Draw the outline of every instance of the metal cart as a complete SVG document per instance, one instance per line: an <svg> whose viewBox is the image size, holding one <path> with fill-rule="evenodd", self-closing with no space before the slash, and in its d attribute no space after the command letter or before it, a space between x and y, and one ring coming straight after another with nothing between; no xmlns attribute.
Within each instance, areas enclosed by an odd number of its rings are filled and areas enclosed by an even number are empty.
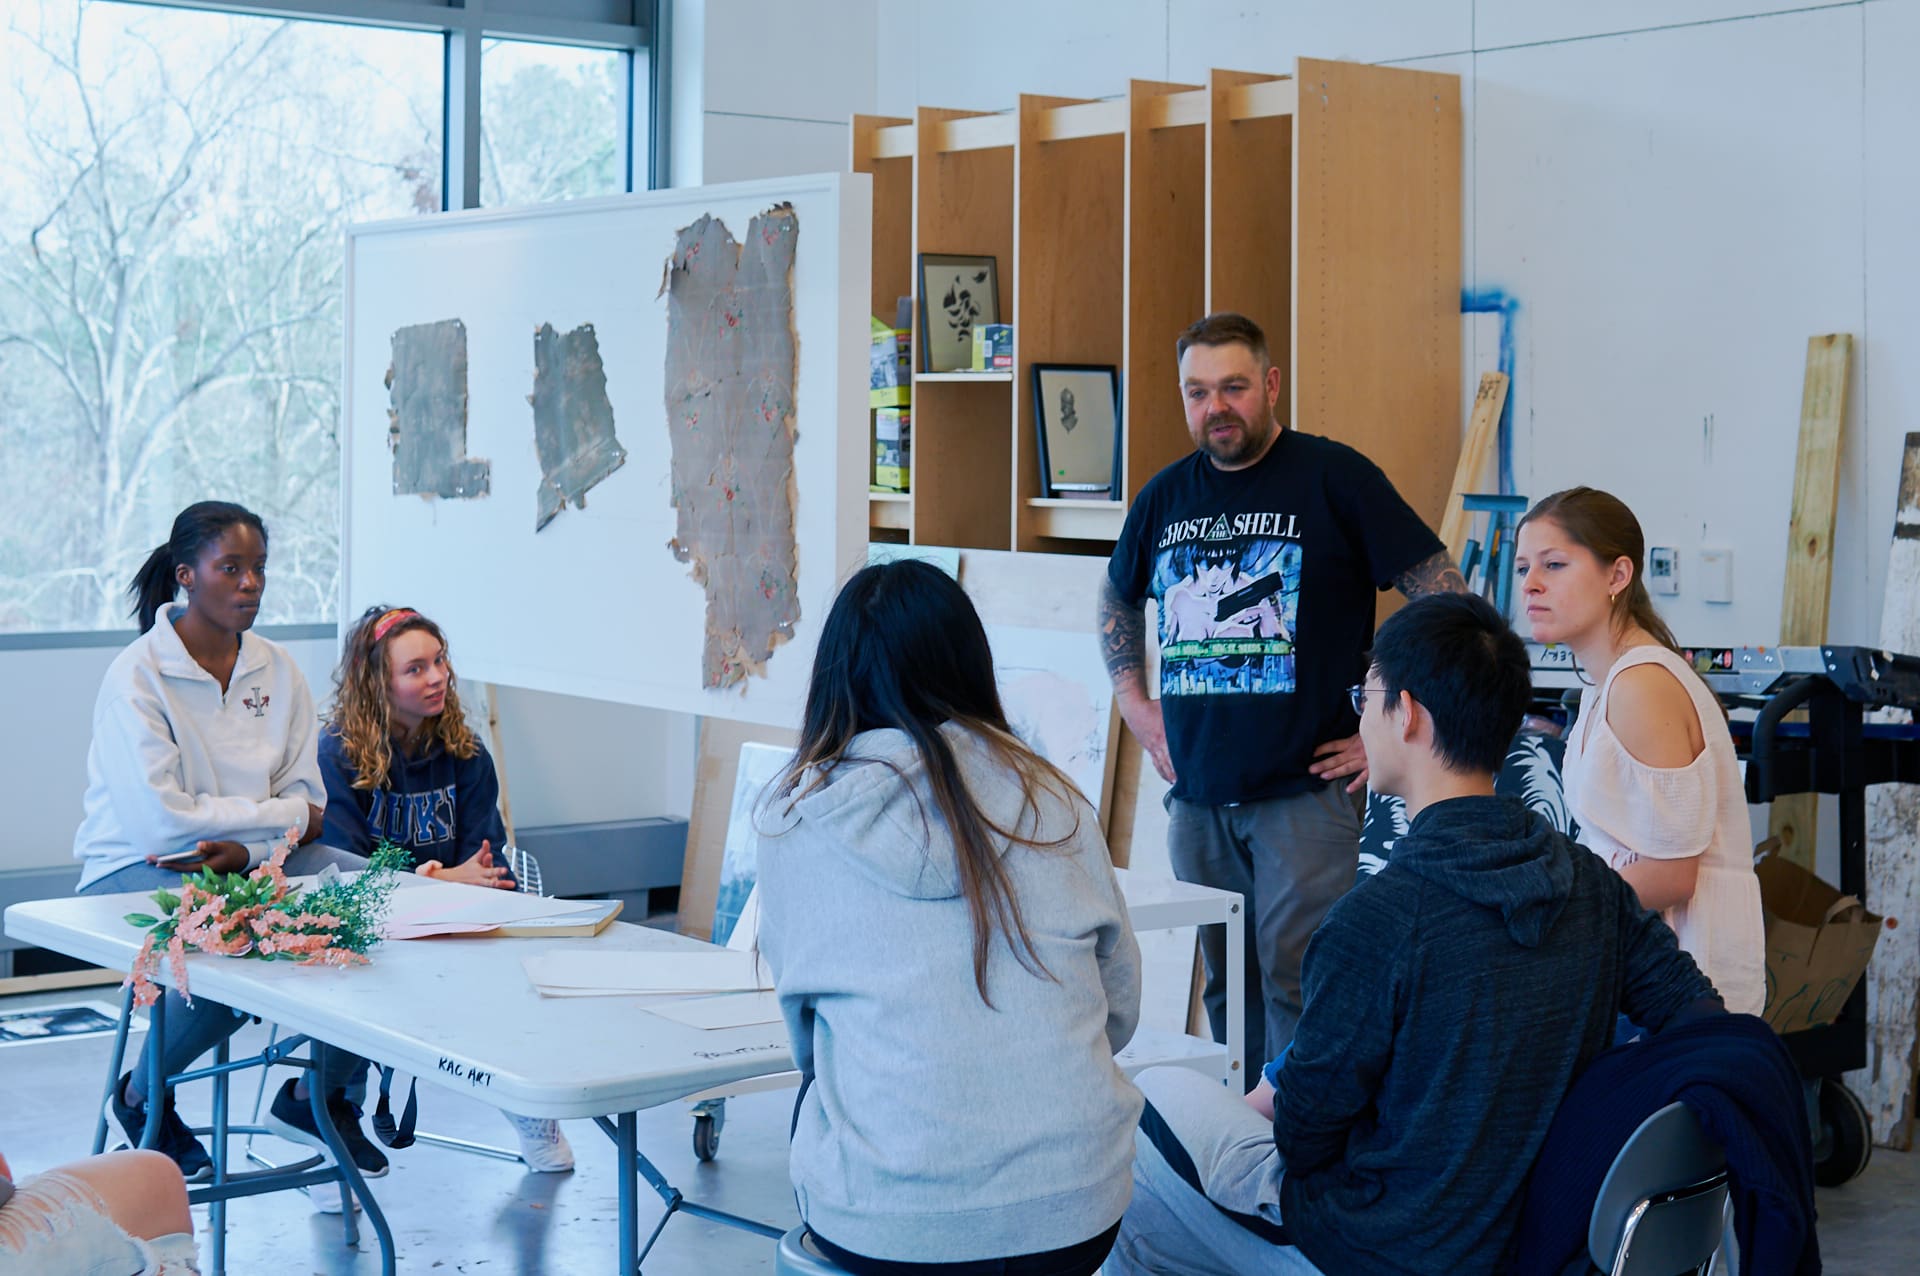
<svg viewBox="0 0 1920 1276"><path fill-rule="evenodd" d="M1920 783L1920 728L1909 722L1867 722L1868 709L1920 710L1920 657L1849 646L1700 648L1687 651L1699 673L1729 709L1756 709L1755 718L1730 720L1737 750L1746 763L1747 801L1760 805L1786 795L1810 792L1832 794L1838 799L1840 890L1867 902L1865 789L1873 784ZM1808 1087L1817 1183L1831 1187L1850 1181L1867 1167L1872 1147L1869 1115L1839 1078L1866 1065L1867 1019L1864 979L1853 991L1833 1024L1781 1035ZM1558 703L1583 686L1567 649L1530 644L1536 692ZM1801 710L1805 721L1788 721Z"/></svg>

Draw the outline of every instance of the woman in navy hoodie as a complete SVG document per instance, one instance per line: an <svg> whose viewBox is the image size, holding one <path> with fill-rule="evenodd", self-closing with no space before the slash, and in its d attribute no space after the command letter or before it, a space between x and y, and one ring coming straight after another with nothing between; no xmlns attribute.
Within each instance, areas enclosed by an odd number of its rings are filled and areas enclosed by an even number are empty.
<svg viewBox="0 0 1920 1276"><path fill-rule="evenodd" d="M499 785L491 757L464 718L443 631L416 610L375 605L350 630L335 678L335 706L319 740L319 765L328 796L324 837L329 843L369 856L382 838L410 852L418 875L509 890L518 885L504 859L505 827L498 808ZM573 1155L556 1121L504 1114L519 1136L522 1160L536 1172L572 1169Z"/></svg>

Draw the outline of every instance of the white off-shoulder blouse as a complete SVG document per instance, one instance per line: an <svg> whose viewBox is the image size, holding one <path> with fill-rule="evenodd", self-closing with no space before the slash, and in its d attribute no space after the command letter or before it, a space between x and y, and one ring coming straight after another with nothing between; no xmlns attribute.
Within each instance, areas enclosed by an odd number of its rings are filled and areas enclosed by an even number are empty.
<svg viewBox="0 0 1920 1276"><path fill-rule="evenodd" d="M1661 914L1733 1012L1761 1014L1766 1000L1764 926L1744 786L1730 732L1717 701L1677 655L1657 644L1631 648L1615 664L1602 686L1583 705L1569 734L1563 768L1567 801L1580 829L1580 840L1617 870L1639 859L1701 858L1694 897ZM1706 745L1684 768L1661 768L1642 763L1623 746L1606 719L1611 686L1624 668L1656 663L1671 671L1691 696Z"/></svg>

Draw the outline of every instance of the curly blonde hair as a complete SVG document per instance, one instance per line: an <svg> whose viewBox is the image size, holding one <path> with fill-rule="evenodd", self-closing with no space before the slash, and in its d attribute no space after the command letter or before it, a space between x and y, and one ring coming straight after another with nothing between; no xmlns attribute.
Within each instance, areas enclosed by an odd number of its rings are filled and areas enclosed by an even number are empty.
<svg viewBox="0 0 1920 1276"><path fill-rule="evenodd" d="M436 623L417 613L405 614L382 632L378 623L394 609L378 604L368 609L351 628L334 680L335 696L327 727L341 738L348 758L357 774L352 787L363 790L379 789L387 782L392 760L392 728L387 651L392 639L412 630L425 630L448 651L445 635ZM447 687L442 712L421 724L421 737L430 746L435 743L456 759L468 760L477 754L481 744L467 724L460 702L449 650Z"/></svg>

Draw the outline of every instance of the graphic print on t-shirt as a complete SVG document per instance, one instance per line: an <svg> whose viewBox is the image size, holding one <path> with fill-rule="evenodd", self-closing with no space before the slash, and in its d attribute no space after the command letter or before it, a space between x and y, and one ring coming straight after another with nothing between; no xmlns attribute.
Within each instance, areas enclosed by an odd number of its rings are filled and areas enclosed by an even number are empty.
<svg viewBox="0 0 1920 1276"><path fill-rule="evenodd" d="M1295 634L1297 630L1301 555L1296 519L1292 515L1242 514L1174 522L1165 527L1155 555L1151 591L1160 603L1161 696L1292 693L1295 689Z"/></svg>

